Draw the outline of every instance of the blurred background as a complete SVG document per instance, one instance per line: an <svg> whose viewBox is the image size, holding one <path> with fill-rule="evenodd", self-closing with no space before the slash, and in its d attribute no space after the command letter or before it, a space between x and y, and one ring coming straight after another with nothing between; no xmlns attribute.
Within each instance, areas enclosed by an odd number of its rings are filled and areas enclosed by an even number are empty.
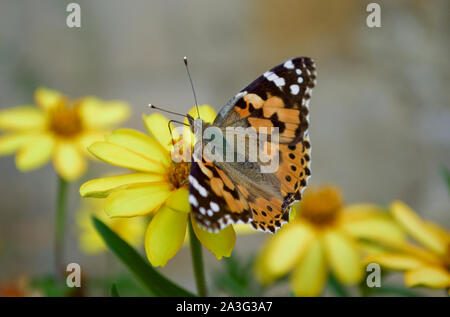
<svg viewBox="0 0 450 317"><path fill-rule="evenodd" d="M335 1L289 1L249 0L211 1L137 0L126 2L117 0L75 1L46 0L42 1L2 0L0 4L0 109L32 103L34 90L40 85L61 91L73 97L93 95L106 99L122 99L132 104L133 116L124 126L145 131L140 115L151 111L145 106L150 102L184 113L194 104L192 94L182 60L185 55L189 57L191 70L199 102L209 104L218 111L233 95L265 71L290 57L307 56L315 59L318 69L318 83L311 101L312 185L331 183L341 186L347 202L368 202L387 204L396 198L407 202L423 217L439 223L448 228L450 224L449 195L440 173L441 166L450 167L450 112L449 21L450 3L446 1L372 1L381 4L381 28L368 28L366 22L368 1L355 0ZM51 165L28 174L22 174L16 168L13 156L0 158L0 283L23 275L33 276L52 272L53 224L57 179ZM110 255L88 256L79 250L74 215L80 203L79 184L107 172L120 170L101 163L94 163L81 181L71 185L69 228L65 260L81 264L85 276L100 276L123 267ZM161 271L191 290L195 288L191 270L189 249L184 249ZM233 254L244 259L259 248L265 235L239 236ZM66 6L71 1L81 5L81 28L67 28L66 23ZM211 274L221 269L221 265L210 252L205 251L207 273Z"/></svg>

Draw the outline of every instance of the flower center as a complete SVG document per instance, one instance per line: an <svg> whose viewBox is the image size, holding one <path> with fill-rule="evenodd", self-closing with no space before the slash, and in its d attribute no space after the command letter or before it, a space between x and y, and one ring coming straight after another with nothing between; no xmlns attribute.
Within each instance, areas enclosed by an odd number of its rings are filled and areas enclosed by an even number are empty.
<svg viewBox="0 0 450 317"><path fill-rule="evenodd" d="M300 216L316 226L325 226L334 224L339 215L341 209L342 203L340 192L335 187L327 187L316 191L312 190L306 193L300 204Z"/></svg>
<svg viewBox="0 0 450 317"><path fill-rule="evenodd" d="M80 116L78 106L72 106L68 107L65 101L61 101L59 105L49 111L49 129L55 134L61 137L65 138L69 138L74 136L81 132L82 128L82 121Z"/></svg>
<svg viewBox="0 0 450 317"><path fill-rule="evenodd" d="M188 183L188 178L190 171L190 162L180 162L178 163L172 163L170 167L169 168L168 178L171 183L175 188L179 188L187 185Z"/></svg>

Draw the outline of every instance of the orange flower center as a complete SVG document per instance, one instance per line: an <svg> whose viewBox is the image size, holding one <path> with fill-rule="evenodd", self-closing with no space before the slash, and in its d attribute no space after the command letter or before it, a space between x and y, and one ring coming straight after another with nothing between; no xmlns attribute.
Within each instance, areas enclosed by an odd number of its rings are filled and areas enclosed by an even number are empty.
<svg viewBox="0 0 450 317"><path fill-rule="evenodd" d="M316 226L325 226L334 224L340 213L342 202L340 191L333 187L327 187L322 189L314 191L315 190L308 190L300 204L300 216Z"/></svg>
<svg viewBox="0 0 450 317"><path fill-rule="evenodd" d="M179 138L171 140L170 144L174 146L173 147L170 154L174 160L169 168L168 178L172 185L176 188L187 186L188 182L188 178L190 171L191 163L186 161L189 159L192 152L192 145L184 142L185 140L180 136ZM190 150L189 153L184 153L185 149ZM188 157L184 157L187 155Z"/></svg>
<svg viewBox="0 0 450 317"><path fill-rule="evenodd" d="M67 106L66 101L61 101L59 105L49 111L49 129L55 134L61 137L66 138L70 138L78 134L82 131L82 121L79 113L79 109L76 105L74 106Z"/></svg>
<svg viewBox="0 0 450 317"><path fill-rule="evenodd" d="M179 188L187 185L188 183L188 178L190 171L190 166L191 166L190 162L181 162L179 163L172 163L170 167L169 168L168 178L171 183L175 188Z"/></svg>

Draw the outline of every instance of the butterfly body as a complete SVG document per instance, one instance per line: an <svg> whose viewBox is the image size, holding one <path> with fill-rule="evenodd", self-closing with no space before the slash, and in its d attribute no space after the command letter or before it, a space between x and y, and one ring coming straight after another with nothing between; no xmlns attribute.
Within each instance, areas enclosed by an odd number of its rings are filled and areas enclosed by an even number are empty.
<svg viewBox="0 0 450 317"><path fill-rule="evenodd" d="M238 131L232 142L225 141L224 151L232 149L231 160L212 160L203 154L214 138L203 138L194 148L194 155L189 178L189 199L194 217L200 225L210 231L216 232L233 223L248 223L255 229L273 233L289 220L290 205L299 200L310 176L310 145L308 133L309 119L309 105L312 89L316 83L315 63L309 58L301 57L289 60L266 72L232 98L221 110L211 125L203 124L202 132L209 127L215 129L224 135L231 129ZM268 163L259 158L250 160L253 149L249 144L254 137L260 140L263 135L265 139L259 145L270 150L272 159L276 154L278 167L270 172L261 172ZM276 137L271 136L270 131L277 131ZM238 144L244 144L240 151L236 149ZM253 132L244 136L243 130ZM191 129L194 125L190 117Z"/></svg>

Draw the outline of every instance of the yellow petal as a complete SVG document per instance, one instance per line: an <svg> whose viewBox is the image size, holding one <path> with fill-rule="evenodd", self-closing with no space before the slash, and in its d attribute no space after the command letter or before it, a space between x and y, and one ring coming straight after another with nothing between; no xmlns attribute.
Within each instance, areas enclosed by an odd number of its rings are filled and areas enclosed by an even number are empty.
<svg viewBox="0 0 450 317"><path fill-rule="evenodd" d="M388 214L369 209L362 209L359 211L346 212L345 207L342 213L341 226L344 231L354 238L358 238L367 239L372 241L388 243L391 241L395 242L407 240L404 230L396 223L393 220Z"/></svg>
<svg viewBox="0 0 450 317"><path fill-rule="evenodd" d="M34 98L37 105L42 109L46 111L47 111L56 106L59 102L65 98L65 96L58 92L44 87L40 87L35 91Z"/></svg>
<svg viewBox="0 0 450 317"><path fill-rule="evenodd" d="M261 252L259 255L255 265L255 273L258 279L264 284L268 284L292 270L307 250L315 237L314 233L308 225L295 223L286 225L274 235L270 237L263 247Z"/></svg>
<svg viewBox="0 0 450 317"><path fill-rule="evenodd" d="M147 129L151 136L157 140L167 151L170 151L172 147L172 138L169 131L169 127L167 118L162 115L158 113L154 113L148 116L143 115L143 119ZM175 141L179 138L179 134L174 128L171 123L172 135Z"/></svg>
<svg viewBox="0 0 450 317"><path fill-rule="evenodd" d="M357 245L359 250L361 250L361 253L366 256L368 255L372 255L386 253L386 248L382 244L371 242L367 240L359 240L355 242Z"/></svg>
<svg viewBox="0 0 450 317"><path fill-rule="evenodd" d="M406 254L399 254L383 253L381 254L377 254L368 256L364 262L367 263L376 263L386 268L393 270L408 270L420 267L427 264L419 258L415 256Z"/></svg>
<svg viewBox="0 0 450 317"><path fill-rule="evenodd" d="M182 245L186 235L187 219L188 215L185 213L181 213L174 211L164 205L155 215L147 229L145 239L145 248L148 259L153 266L160 266L164 267L169 259L170 259L178 252Z"/></svg>
<svg viewBox="0 0 450 317"><path fill-rule="evenodd" d="M429 221L425 221L425 223L429 230L434 231L434 234L441 237L441 239L445 240L448 245L450 245L450 231L449 231L443 227L435 223Z"/></svg>
<svg viewBox="0 0 450 317"><path fill-rule="evenodd" d="M162 182L158 183L136 184L114 190L106 199L105 208L106 213L111 217L130 217L147 214L158 209L165 201L171 192L169 184Z"/></svg>
<svg viewBox="0 0 450 317"><path fill-rule="evenodd" d="M406 272L405 277L405 281L406 285L410 287L419 286L424 286L432 288L446 288L450 287L450 273L447 271L439 267L429 266L425 266L427 267L422 267Z"/></svg>
<svg viewBox="0 0 450 317"><path fill-rule="evenodd" d="M49 161L51 156L54 145L54 140L50 135L46 134L42 134L33 136L32 140L29 141L21 147L17 153L16 158L16 165L19 170L24 172L32 170L40 167Z"/></svg>
<svg viewBox="0 0 450 317"><path fill-rule="evenodd" d="M336 277L342 284L349 285L358 283L363 278L363 270L359 252L354 242L348 237L346 235L335 230L327 230L323 236L323 241L327 260L330 265L332 270Z"/></svg>
<svg viewBox="0 0 450 317"><path fill-rule="evenodd" d="M413 238L424 246L437 253L443 255L447 252L447 245L445 239L443 239L437 234L432 230L430 230L422 219L414 213L414 211L401 201L394 201L391 205L391 211L394 217Z"/></svg>
<svg viewBox="0 0 450 317"><path fill-rule="evenodd" d="M195 119L199 118L203 120L203 121L207 123L211 123L215 120L216 116L216 113L214 109L210 106L205 104L206 105L199 105L198 108L199 111L197 113L197 107L193 107L189 110L188 114L192 116ZM188 123L188 121L185 122Z"/></svg>
<svg viewBox="0 0 450 317"><path fill-rule="evenodd" d="M129 129L120 129L115 131L110 135L106 137L107 141L124 147L136 153L140 154L153 160L161 163L165 165L165 166L169 166L171 161L170 157L169 152L164 149L156 140L141 132L135 130Z"/></svg>
<svg viewBox="0 0 450 317"><path fill-rule="evenodd" d="M160 182L164 180L164 176L160 174L140 173L133 173L135 174L122 175L107 177L100 178L91 180L85 183L81 186L80 191L81 196L86 197L91 197L102 198L106 197L114 190L120 187L135 184L141 183Z"/></svg>
<svg viewBox="0 0 450 317"><path fill-rule="evenodd" d="M91 159L95 159L88 150L89 146L96 142L103 141L105 140L106 132L104 131L92 131L88 130L80 135L77 141L79 144L79 146L83 152L86 157Z"/></svg>
<svg viewBox="0 0 450 317"><path fill-rule="evenodd" d="M389 215L389 210L380 206L374 204L364 203L359 203L355 204L345 205L342 209L342 215L346 221L359 220L363 220L374 216L383 215Z"/></svg>
<svg viewBox="0 0 450 317"><path fill-rule="evenodd" d="M194 106L194 107L189 110L188 114L191 116L195 119L199 118L199 113L200 115L200 119L207 123L212 123L216 117L216 113L214 109L208 105L200 105L197 112L197 107ZM191 131L190 127L188 126L184 126L183 129L183 140L189 144L193 146L196 141L194 138L194 134ZM184 121L186 124L190 124L187 118L186 117Z"/></svg>
<svg viewBox="0 0 450 317"><path fill-rule="evenodd" d="M291 279L291 287L293 290L295 296L320 296L327 281L327 269L325 257L320 239L316 239L311 245L305 253L304 257L300 261Z"/></svg>
<svg viewBox="0 0 450 317"><path fill-rule="evenodd" d="M56 144L53 160L54 166L59 175L63 178L69 181L75 180L82 176L85 171L87 166L85 158L84 158L80 149L72 143L64 141L61 141Z"/></svg>
<svg viewBox="0 0 450 317"><path fill-rule="evenodd" d="M33 136L31 133L12 133L8 134L5 134L0 136L0 156L13 154L15 152L23 145L32 140Z"/></svg>
<svg viewBox="0 0 450 317"><path fill-rule="evenodd" d="M172 192L170 196L168 198L166 202L166 206L176 211L187 213L191 212L190 211L190 205L188 201L189 192L187 188L183 187Z"/></svg>
<svg viewBox="0 0 450 317"><path fill-rule="evenodd" d="M205 230L198 225L195 220L191 212L191 218L193 229L195 234L202 244L204 246L215 255L219 261L222 257L229 257L231 254L235 244L236 236L234 230L232 226L228 226L217 233L211 233Z"/></svg>
<svg viewBox="0 0 450 317"><path fill-rule="evenodd" d="M107 142L97 142L89 146L88 150L95 156L101 160L110 164L122 167L131 169L137 171L155 173L165 173L166 171L163 165L156 161L150 159L142 155L132 151L122 146Z"/></svg>
<svg viewBox="0 0 450 317"><path fill-rule="evenodd" d="M33 106L21 106L17 107L7 109L0 110L0 129L6 130L9 129L23 130L28 129L38 129L43 127L45 123L45 117L43 113L37 108Z"/></svg>
<svg viewBox="0 0 450 317"><path fill-rule="evenodd" d="M107 249L106 245L103 239L98 232L95 232L95 228L94 227L93 231L80 233L78 238L79 240L79 246L81 250L87 254L97 254Z"/></svg>
<svg viewBox="0 0 450 317"><path fill-rule="evenodd" d="M84 199L82 206L75 215L75 218L79 233L78 235L80 248L83 252L91 254L102 252L107 250L107 247L100 235L93 225L91 217L94 215L104 222L109 228L131 245L138 247L143 245L145 231L148 224L146 217L122 218L111 218L107 216L103 209L104 201L96 199Z"/></svg>
<svg viewBox="0 0 450 317"><path fill-rule="evenodd" d="M130 110L128 104L124 102L118 101L103 101L95 97L86 97L81 100L80 107L80 114L83 120L83 124L88 127L95 128L107 128L126 120L130 114Z"/></svg>
<svg viewBox="0 0 450 317"><path fill-rule="evenodd" d="M234 224L233 226L235 231L237 235L244 235L261 233L262 235L262 232L254 229L251 225L245 224Z"/></svg>
<svg viewBox="0 0 450 317"><path fill-rule="evenodd" d="M437 264L441 263L441 258L437 254L433 252L413 244L406 242L400 242L396 244L394 243L390 243L384 246L392 250L392 252L406 254L413 256L431 264Z"/></svg>

